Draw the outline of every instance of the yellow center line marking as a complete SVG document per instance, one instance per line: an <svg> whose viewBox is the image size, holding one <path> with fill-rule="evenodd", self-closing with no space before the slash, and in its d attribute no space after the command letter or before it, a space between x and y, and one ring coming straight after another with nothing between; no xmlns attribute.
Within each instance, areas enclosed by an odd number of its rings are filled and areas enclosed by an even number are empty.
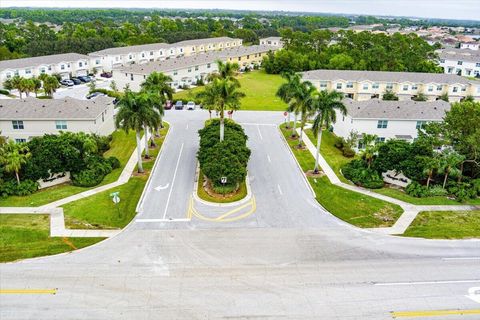
<svg viewBox="0 0 480 320"><path fill-rule="evenodd" d="M216 218L218 220L222 220L227 217L239 211L244 208L248 207L248 206L252 205L252 201L248 201L246 204L242 205L241 206L234 209Z"/></svg>
<svg viewBox="0 0 480 320"><path fill-rule="evenodd" d="M55 294L57 293L57 289L0 289L0 294Z"/></svg>
<svg viewBox="0 0 480 320"><path fill-rule="evenodd" d="M441 316L452 315L480 315L480 309L472 309L470 310L445 310L417 311L413 311L393 312L391 313L393 317L393 318L408 317L406 318L423 317Z"/></svg>
<svg viewBox="0 0 480 320"><path fill-rule="evenodd" d="M192 214L196 217L202 220L212 222L231 222L239 220L247 217L251 215L256 209L256 204L255 197L252 197L252 200L246 205L250 205L253 207L249 211L241 215L231 218L224 219L226 218L219 219L219 217L215 218L212 218L206 217L201 214L192 206L191 211ZM246 206L245 204L244 207Z"/></svg>

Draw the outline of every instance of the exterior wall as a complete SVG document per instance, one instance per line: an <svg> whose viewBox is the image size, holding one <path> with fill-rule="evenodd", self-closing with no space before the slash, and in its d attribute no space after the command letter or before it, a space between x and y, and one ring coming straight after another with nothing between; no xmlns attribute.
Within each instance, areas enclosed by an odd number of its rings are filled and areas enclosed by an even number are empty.
<svg viewBox="0 0 480 320"><path fill-rule="evenodd" d="M451 74L455 74L463 76L474 77L480 77L480 60L475 62L471 61L462 61L460 55L458 60L446 59L440 59L440 66L444 68L444 73Z"/></svg>
<svg viewBox="0 0 480 320"><path fill-rule="evenodd" d="M18 130L13 129L12 120L0 120L0 131L2 132L2 136L8 137L10 139L24 139L28 141L33 137L42 136L45 134L57 134L61 131L78 132L95 133L101 135L106 135L110 134L115 130L114 119L114 108L113 104L110 104L103 114L98 116L96 120L65 120L67 124L67 130L60 130L56 129L56 120L23 120L24 129ZM64 120L60 118L57 120Z"/></svg>
<svg viewBox="0 0 480 320"><path fill-rule="evenodd" d="M267 55L267 52L261 52L263 53L252 54L234 57L230 57L227 61L231 62L235 62L239 64L239 66L247 66L252 64L256 64L260 65L262 63L263 57Z"/></svg>
<svg viewBox="0 0 480 320"><path fill-rule="evenodd" d="M423 83L399 82L395 83L379 82L375 82L367 80L358 82L354 81L336 80L313 80L304 78L304 80L309 80L320 90L335 90L343 93L350 98L354 100L361 101L369 100L373 98L381 98L383 94L386 90L390 90L396 94L400 100L408 100L421 93L427 96L428 100L433 101L443 94L447 93L451 102L459 101L466 96L473 96L475 100L480 101L480 82L468 85L458 84L453 84Z"/></svg>
<svg viewBox="0 0 480 320"><path fill-rule="evenodd" d="M284 44L285 43L281 40L272 40L268 38L264 38L259 40L260 45L268 45L275 46L281 48L283 48Z"/></svg>
<svg viewBox="0 0 480 320"><path fill-rule="evenodd" d="M461 43L460 45L460 49L466 49L475 50L479 50L480 46L480 43Z"/></svg>

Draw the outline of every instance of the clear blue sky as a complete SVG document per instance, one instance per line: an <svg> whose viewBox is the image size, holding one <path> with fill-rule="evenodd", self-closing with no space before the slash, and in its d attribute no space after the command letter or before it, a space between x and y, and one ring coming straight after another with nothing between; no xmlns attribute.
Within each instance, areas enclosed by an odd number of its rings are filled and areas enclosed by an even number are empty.
<svg viewBox="0 0 480 320"><path fill-rule="evenodd" d="M24 6L37 7L99 7L144 8L202 8L209 9L213 8L230 9L299 11L335 13L386 15L409 16L480 20L480 0L296 0L282 0L272 1L250 0L211 0L207 1L179 0L174 1L144 0L63 0L0 0L0 7L8 7L13 6L20 7Z"/></svg>

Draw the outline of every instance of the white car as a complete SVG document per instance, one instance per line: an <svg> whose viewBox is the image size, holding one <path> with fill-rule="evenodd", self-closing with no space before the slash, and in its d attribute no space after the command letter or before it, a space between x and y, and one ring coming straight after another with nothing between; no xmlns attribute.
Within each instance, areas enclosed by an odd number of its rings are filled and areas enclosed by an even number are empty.
<svg viewBox="0 0 480 320"><path fill-rule="evenodd" d="M195 103L193 101L189 101L186 106L187 110L195 110Z"/></svg>

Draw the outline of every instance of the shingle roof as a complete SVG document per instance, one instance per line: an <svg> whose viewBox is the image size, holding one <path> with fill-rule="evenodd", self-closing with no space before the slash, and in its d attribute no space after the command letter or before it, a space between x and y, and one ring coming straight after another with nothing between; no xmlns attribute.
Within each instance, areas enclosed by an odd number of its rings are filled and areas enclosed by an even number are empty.
<svg viewBox="0 0 480 320"><path fill-rule="evenodd" d="M173 43L177 46L197 45L202 44L217 43L230 41L235 41L242 40L237 38L223 37L214 37L212 38L196 39L180 41L181 42Z"/></svg>
<svg viewBox="0 0 480 320"><path fill-rule="evenodd" d="M42 56L26 58L0 61L0 70L9 69L15 69L33 67L41 65L47 65L56 64L62 62L72 62L80 60L89 60L89 57L86 55L75 53L64 53L66 54L61 54Z"/></svg>
<svg viewBox="0 0 480 320"><path fill-rule="evenodd" d="M439 56L441 59L452 60L458 60L472 62L480 62L480 51L476 50L466 49L459 49L453 48L451 49L443 49L438 51Z"/></svg>
<svg viewBox="0 0 480 320"><path fill-rule="evenodd" d="M385 82L400 83L404 82L419 83L458 84L469 84L475 82L454 74L434 73L399 72L379 71L342 70L321 70L315 70L303 72L303 78L306 80L326 80L364 81L368 80L378 82Z"/></svg>
<svg viewBox="0 0 480 320"><path fill-rule="evenodd" d="M442 100L427 102L418 102L410 100L400 101L386 101L375 99L364 101L356 101L349 99L344 99L344 103L347 109L347 113L354 119L375 119L398 120L421 120L438 121L442 120L445 115L445 112L450 110L450 104Z"/></svg>
<svg viewBox="0 0 480 320"><path fill-rule="evenodd" d="M279 41L283 38L279 37L276 37L272 36L272 37L261 38L260 40L263 40L270 41L268 40L273 41Z"/></svg>
<svg viewBox="0 0 480 320"><path fill-rule="evenodd" d="M33 98L0 100L0 120L42 120L47 119L70 120L92 120L97 118L113 101L113 99L105 96L101 96L91 100L79 100L68 97L60 99L41 99Z"/></svg>

